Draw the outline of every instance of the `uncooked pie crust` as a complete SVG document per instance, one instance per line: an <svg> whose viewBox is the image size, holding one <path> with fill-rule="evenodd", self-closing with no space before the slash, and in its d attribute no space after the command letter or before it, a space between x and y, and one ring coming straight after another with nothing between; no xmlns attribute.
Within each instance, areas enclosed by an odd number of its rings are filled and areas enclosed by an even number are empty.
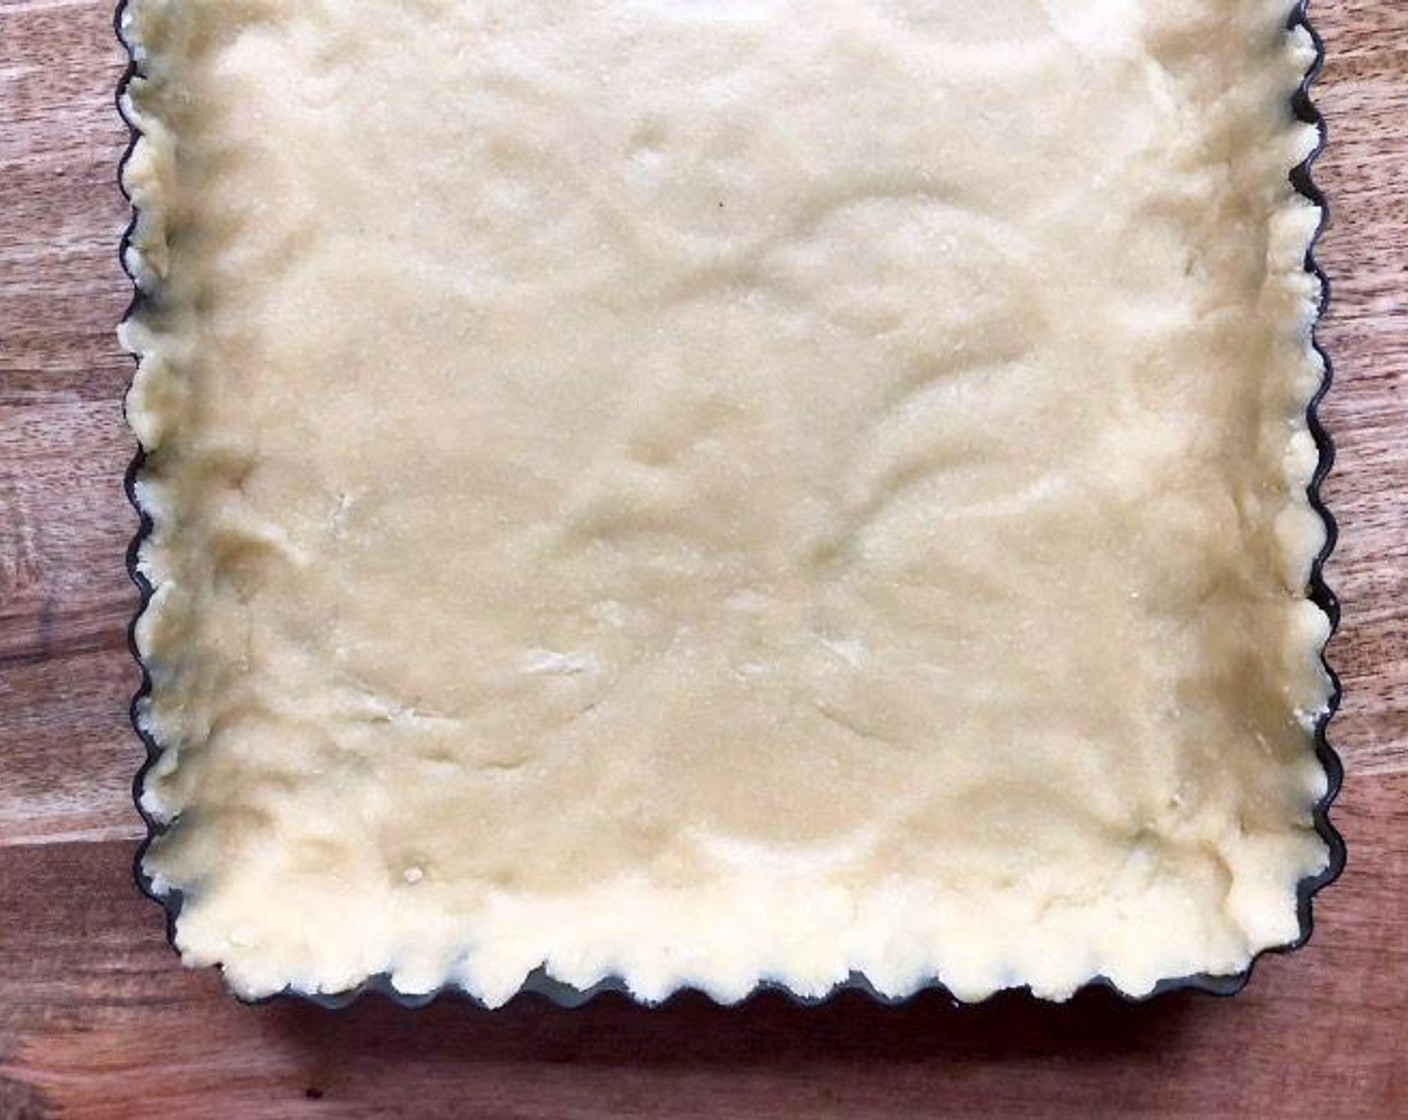
<svg viewBox="0 0 1408 1120"><path fill-rule="evenodd" d="M143 807L170 827L144 860L157 890L183 895L175 939L190 964L220 963L237 993L343 992L380 973L408 993L452 983L499 1005L537 968L580 988L615 975L646 1000L689 984L731 1001L766 979L818 996L856 972L889 996L937 979L965 1000L1018 984L1059 999L1097 975L1140 995L1165 977L1239 972L1256 952L1297 938L1296 885L1327 864L1311 811L1327 786L1308 728L1329 694L1318 656L1328 625L1305 591L1325 530L1305 498L1317 455L1303 415L1323 372L1307 341L1318 291L1302 260L1319 215L1286 178L1315 142L1289 109L1312 45L1285 30L1288 0L426 0L341 4L136 0L124 24L140 66L128 107L142 134L124 177L139 213L130 260L147 298L123 334L141 360L128 412L147 454L137 493L155 523L139 564L157 590L136 634L154 684L140 719L164 752L145 780Z"/></svg>

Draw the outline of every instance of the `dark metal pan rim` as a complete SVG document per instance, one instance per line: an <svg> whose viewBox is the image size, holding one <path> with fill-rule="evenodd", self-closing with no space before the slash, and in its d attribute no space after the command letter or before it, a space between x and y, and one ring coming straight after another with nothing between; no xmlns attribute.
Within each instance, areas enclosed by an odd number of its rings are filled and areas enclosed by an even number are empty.
<svg viewBox="0 0 1408 1120"><path fill-rule="evenodd" d="M1327 739L1327 728L1341 700L1341 681L1321 656L1332 689L1325 709L1317 716L1313 732L1315 751L1327 777L1326 791L1313 810L1313 826L1328 847L1327 867L1297 884L1298 935L1291 943L1259 951L1242 971L1224 975L1202 973L1162 980L1147 994L1133 997L1104 976L1094 977L1079 990L1106 989L1133 1005L1172 991L1190 990L1223 997L1235 995L1247 985L1258 962L1266 955L1290 953L1308 943L1313 931L1313 896L1340 876L1346 861L1346 844L1328 816L1343 780L1343 764ZM151 690L151 676L136 643L136 628L155 591L138 566L140 549L152 529L152 518L139 499L136 486L146 454L140 446L124 477L126 494L140 521L127 553L127 568L141 599L128 631L128 646L141 671L141 684L130 705L130 722L145 747L145 760L133 781L133 801L148 830L134 857L134 877L141 892L164 908L167 941L175 948L176 925L183 899L180 890L158 892L142 865L151 842L166 829L143 808L141 796L146 776L163 751L139 721L140 706ZM1305 269L1318 280L1320 296L1315 318L1317 324L1329 305L1330 287L1313 251L1330 218L1326 200L1312 178L1313 165L1326 144L1326 123L1312 100L1311 89L1324 64L1325 48L1307 13L1308 0L1296 0L1286 26L1306 31L1314 45L1314 58L1291 100L1296 118L1315 127L1319 138L1307 158L1290 172L1290 182L1302 196L1320 208L1320 222L1305 253ZM1308 489L1309 502L1325 524L1325 541L1312 566L1307 596L1328 615L1332 637L1340 622L1339 602L1324 580L1323 569L1337 542L1337 523L1322 501L1321 486L1334 464L1334 444L1318 417L1318 407L1333 379L1331 363L1312 331L1310 344L1323 362L1323 379L1306 408L1307 425L1318 449L1318 462ZM327 1009L343 1009L368 993L379 993L406 1008L418 1008L444 996L484 1006L461 986L445 985L425 994L406 994L395 988L389 974L380 974L347 991L328 994L287 989L270 996L241 1002L260 1004L283 998L302 1000ZM619 993L639 1002L620 977L609 977L583 990L556 980L541 967L531 973L517 994L537 994L564 1008L578 1007L605 993ZM740 1004L765 991L781 991L801 1005L817 1005L844 990L859 990L883 1005L900 1005L925 992L937 991L959 1003L939 980L928 981L906 996L890 997L876 990L862 974L854 973L822 996L805 998L778 981L762 980ZM118 0L115 15L115 31L129 58L117 91L118 112L129 127L129 142L119 168L119 177L139 138L136 126L127 116L123 104L128 85L140 70L132 46L123 34L123 16L130 0ZM122 318L124 323L150 300L130 268L128 251L138 218L134 209L121 241L119 259L133 285L134 295ZM685 985L672 991L657 1007L696 987ZM1015 990L1031 994L1025 985Z"/></svg>

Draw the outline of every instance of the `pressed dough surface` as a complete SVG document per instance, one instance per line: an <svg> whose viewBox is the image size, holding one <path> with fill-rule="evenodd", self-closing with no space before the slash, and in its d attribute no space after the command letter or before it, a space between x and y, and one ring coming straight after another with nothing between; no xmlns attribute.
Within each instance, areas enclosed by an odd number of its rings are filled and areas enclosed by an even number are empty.
<svg viewBox="0 0 1408 1120"><path fill-rule="evenodd" d="M1324 783L1305 724L1327 693L1316 655L1326 624L1303 590L1323 529L1302 498L1315 458L1301 413L1321 374L1304 337L1316 293L1300 262L1317 214L1293 197L1285 174L1313 142L1288 109L1308 48L1281 33L1285 4L466 3L309 6L143 2L131 9L145 73L132 94L146 136L126 174L141 214L135 259L153 299L126 332L143 359L129 413L150 454L140 492L156 523L142 563L159 590L138 631L155 683L143 719L167 752L146 782L145 804L175 825L147 856L158 886L185 892L177 941L192 962L221 962L238 991L341 990L382 971L410 992L451 979L498 1003L537 965L577 985L618 973L646 998L692 983L728 999L771 977L814 995L856 970L893 995L935 975L967 998L1020 982L1057 997L1098 973L1137 993L1164 976L1242 968L1254 950L1295 938L1295 883L1325 863L1309 812Z"/></svg>

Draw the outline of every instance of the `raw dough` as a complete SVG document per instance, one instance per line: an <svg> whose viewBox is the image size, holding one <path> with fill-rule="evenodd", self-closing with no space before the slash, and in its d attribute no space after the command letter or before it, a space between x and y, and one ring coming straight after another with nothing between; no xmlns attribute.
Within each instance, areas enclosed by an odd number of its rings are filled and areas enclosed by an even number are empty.
<svg viewBox="0 0 1408 1120"><path fill-rule="evenodd" d="M1315 139L1288 107L1312 48L1284 30L1289 0L366 0L360 4L135 0L125 22L144 74L129 91L142 138L125 176L141 215L131 259L150 298L123 334L141 360L129 416L149 455L138 490L156 525L140 561L158 591L137 633L155 685L141 716L165 752L145 782L144 806L173 825L146 856L158 890L184 893L176 940L189 963L220 963L236 992L343 991L380 972L410 993L452 982L498 1005L538 966L579 987L615 974L646 1000L688 984L736 1000L766 977L816 996L856 971L893 996L936 977L967 1000L1019 983L1060 999L1097 974L1138 995L1166 976L1240 971L1256 951L1297 937L1296 886L1328 858L1310 815L1326 784L1307 727L1329 692L1318 655L1328 624L1304 593L1325 530L1304 496L1317 457L1303 414L1322 372L1306 341L1318 293L1301 260L1319 214L1287 182Z"/></svg>

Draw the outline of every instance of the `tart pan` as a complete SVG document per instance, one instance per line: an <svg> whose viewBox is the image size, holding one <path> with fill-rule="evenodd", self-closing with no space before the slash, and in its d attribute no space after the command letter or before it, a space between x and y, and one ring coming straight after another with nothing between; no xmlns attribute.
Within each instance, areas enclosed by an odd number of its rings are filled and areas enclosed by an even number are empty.
<svg viewBox="0 0 1408 1120"><path fill-rule="evenodd" d="M1325 869L1299 882L1297 890L1298 937L1290 943L1261 951L1239 972L1225 975L1197 974L1161 980L1147 996L1130 996L1104 977L1095 977L1078 991L1104 987L1128 1003L1140 1003L1171 991L1191 990L1218 996L1234 996L1246 986L1262 955L1292 952L1307 943L1313 931L1312 902L1316 893L1339 877L1347 859L1345 842L1328 817L1343 780L1343 766L1327 737L1327 727L1339 704L1342 686L1332 668L1325 664L1332 691L1313 728L1315 753L1327 776L1326 792L1313 810L1314 827L1329 849ZM134 856L134 877L141 892L164 908L167 940L174 950L177 919L184 899L179 889L159 894L142 866L149 844L170 826L154 819L142 806L141 793L147 773L163 751L140 722L140 709L151 688L151 677L135 642L136 625L154 592L139 566L139 550L152 529L151 517L141 504L136 487L146 455L140 446L124 477L126 495L139 516L139 527L127 551L127 569L140 594L139 607L128 629L128 646L141 671L141 684L131 703L129 719L145 748L145 760L133 781L133 800L148 832ZM1312 178L1312 166L1326 144L1326 125L1309 92L1324 63L1324 45L1307 15L1308 0L1297 0L1287 22L1288 30L1304 29L1314 43L1314 58L1291 102L1296 118L1317 128L1318 141L1306 159L1289 173L1293 188L1320 209L1320 223L1306 251L1304 268L1319 281L1316 323L1328 308L1330 285L1313 252L1330 218L1326 200ZM1318 463L1308 489L1309 504L1325 522L1325 543L1312 565L1307 594L1328 616L1332 638L1341 620L1338 600L1324 581L1323 568L1337 541L1337 524L1322 502L1320 489L1334 462L1334 444L1318 418L1318 406L1332 381L1331 363L1312 333L1310 343L1322 362L1323 380L1307 407L1307 424L1318 450ZM412 995L397 991L388 974L380 974L347 991L332 994L303 992L292 988L255 1000L235 997L255 1005L290 996L329 1010L346 1007L366 993L379 992L405 1008L421 1007L444 995L482 1007L482 1002L455 985L446 985L428 993ZM519 988L565 1008L581 1006L602 993L616 992L640 1003L619 977L608 977L584 990L558 981L539 966ZM763 980L743 1002L764 991L777 990L803 1005L819 1004L844 989L859 990L883 1005L901 1005L922 992L937 991L959 1004L943 984L933 979L904 997L889 997L877 991L862 974L854 972L822 997L802 997L781 983ZM129 130L129 143L118 169L118 181L139 135L125 108L127 85L140 72L133 50L123 33L123 17L129 0L118 0L114 31L128 54L128 64L117 90L117 108ZM119 259L135 290L123 319L132 316L151 297L142 291L128 262L128 248L137 223L135 211L121 240Z"/></svg>

